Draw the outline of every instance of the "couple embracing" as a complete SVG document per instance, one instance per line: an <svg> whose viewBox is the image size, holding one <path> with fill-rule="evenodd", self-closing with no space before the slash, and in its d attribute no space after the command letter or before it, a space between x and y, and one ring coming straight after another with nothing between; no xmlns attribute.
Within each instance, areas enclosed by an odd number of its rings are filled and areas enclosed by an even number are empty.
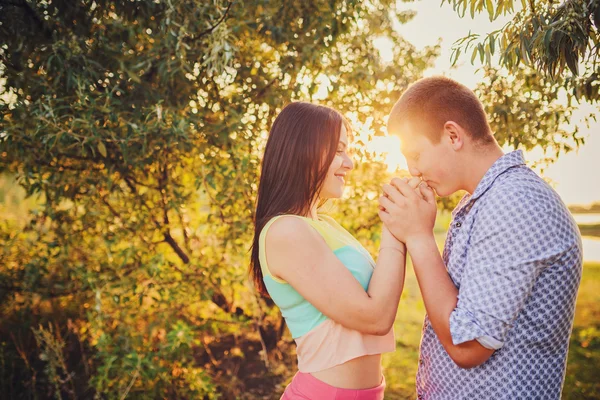
<svg viewBox="0 0 600 400"><path fill-rule="evenodd" d="M412 180L395 178L382 186L378 212L383 224L379 252L375 260L362 245L334 219L318 212L319 206L329 199L340 198L354 165L348 154L350 126L340 113L327 107L301 102L289 103L275 119L267 141L259 186L250 272L257 289L277 304L297 345L298 370L281 399L384 399L385 380L381 364L382 353L395 351L394 322L405 279L405 260L410 254L426 310L416 379L417 399L560 399L565 372L567 354L582 266L582 250L579 229L561 199L547 183L526 166L521 150L504 154L492 134L482 104L470 89L446 77L420 79L406 90L391 111L388 122L388 133L399 136ZM460 190L467 192L454 211L442 255L438 250L433 232L436 215L436 196L448 196Z"/></svg>

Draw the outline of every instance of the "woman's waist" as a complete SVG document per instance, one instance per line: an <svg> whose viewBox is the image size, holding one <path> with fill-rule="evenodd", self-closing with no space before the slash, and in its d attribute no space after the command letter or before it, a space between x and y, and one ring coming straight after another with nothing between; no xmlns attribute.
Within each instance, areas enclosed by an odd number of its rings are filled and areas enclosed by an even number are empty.
<svg viewBox="0 0 600 400"><path fill-rule="evenodd" d="M382 380L381 354L376 354L372 355L367 355L352 359L339 365L323 370L309 373L315 378L334 387L346 389L367 389L376 387L380 385Z"/></svg>
<svg viewBox="0 0 600 400"><path fill-rule="evenodd" d="M328 319L317 327L301 337L296 339L298 360L298 367L301 372L308 373L327 370L344 364L351 360L368 356L379 355L385 352L391 352L395 350L395 341L393 329L383 336L376 336L367 334L354 330L346 328L334 321Z"/></svg>

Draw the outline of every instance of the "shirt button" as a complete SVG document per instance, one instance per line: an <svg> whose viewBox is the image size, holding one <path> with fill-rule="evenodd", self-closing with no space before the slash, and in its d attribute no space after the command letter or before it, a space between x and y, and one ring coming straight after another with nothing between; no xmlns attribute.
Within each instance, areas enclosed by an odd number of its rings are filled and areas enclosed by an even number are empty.
<svg viewBox="0 0 600 400"><path fill-rule="evenodd" d="M461 222L458 222L454 225L458 228L462 226Z"/></svg>

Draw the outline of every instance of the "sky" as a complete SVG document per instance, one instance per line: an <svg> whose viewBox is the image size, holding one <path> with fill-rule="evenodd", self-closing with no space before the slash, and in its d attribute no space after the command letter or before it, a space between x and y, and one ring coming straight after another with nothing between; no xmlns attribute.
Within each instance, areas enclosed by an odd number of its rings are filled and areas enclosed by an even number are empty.
<svg viewBox="0 0 600 400"><path fill-rule="evenodd" d="M425 76L444 75L454 79L473 89L484 74L477 71L479 64L470 65L470 53L460 57L455 68L451 68L450 63L451 49L454 42L468 35L469 31L483 35L500 28L509 20L511 16L501 17L494 22L490 22L486 11L472 19L468 14L461 19L449 4L440 5L442 0L423 0L411 3L399 3L399 9L414 10L418 13L413 20L396 28L405 38L419 49L425 46L441 42L441 54L434 67L425 72ZM576 152L561 155L557 161L544 170L543 176L547 178L567 204L588 204L600 200L600 178L594 177L600 170L600 123L593 123L589 128L581 124L581 135L586 138L586 143ZM585 103L578 111L573 121L577 121L587 113L591 112L596 108ZM403 157L399 154L389 154L388 162L392 164L397 163L401 168L406 165ZM524 154L529 162L537 160L543 155L540 150ZM389 44L384 41L378 43L383 58L390 53ZM389 142L375 144L376 147L392 148Z"/></svg>

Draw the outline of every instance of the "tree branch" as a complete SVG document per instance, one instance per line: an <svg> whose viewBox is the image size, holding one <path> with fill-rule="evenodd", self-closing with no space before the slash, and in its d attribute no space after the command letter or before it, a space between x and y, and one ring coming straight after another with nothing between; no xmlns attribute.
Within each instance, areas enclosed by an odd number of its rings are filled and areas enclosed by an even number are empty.
<svg viewBox="0 0 600 400"><path fill-rule="evenodd" d="M232 5L233 5L234 1L230 1L223 15L216 24L202 32L198 36L194 38L190 38L189 41L194 41L198 40L204 36L211 34L222 22L226 19Z"/></svg>
<svg viewBox="0 0 600 400"><path fill-rule="evenodd" d="M35 290L14 285L0 285L0 290L16 293L27 293L38 294L48 298L55 298L68 296L83 292L83 290L79 288L75 288L70 290L65 290L58 292L49 287L47 292L43 292Z"/></svg>
<svg viewBox="0 0 600 400"><path fill-rule="evenodd" d="M178 244L171 235L169 231L168 231L164 233L165 242L167 243L172 247L175 252L184 263L187 264L190 262L188 255L184 252Z"/></svg>
<svg viewBox="0 0 600 400"><path fill-rule="evenodd" d="M162 168L162 173L158 183L159 190L163 211L163 221L165 232L164 234L165 242L169 244L182 261L187 265L190 261L189 257L179 245L172 236L170 230L170 223L166 198L166 189L168 182L169 175L168 174L168 156L167 158L168 147L165 147L165 160Z"/></svg>

